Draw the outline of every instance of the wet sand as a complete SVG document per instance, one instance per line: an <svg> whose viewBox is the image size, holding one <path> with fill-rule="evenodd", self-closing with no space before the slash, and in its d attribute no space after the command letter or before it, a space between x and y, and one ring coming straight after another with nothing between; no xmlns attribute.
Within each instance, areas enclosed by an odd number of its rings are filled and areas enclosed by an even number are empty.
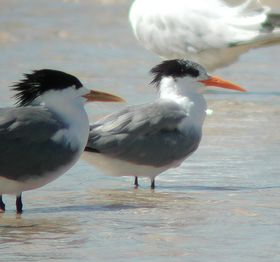
<svg viewBox="0 0 280 262"><path fill-rule="evenodd" d="M279 202L280 192L280 135L279 131L280 113L280 45L251 51L243 56L235 64L214 73L241 84L250 91L246 94L228 92L208 93L206 97L210 108L214 110L214 114L208 117L204 127L204 135L201 145L195 154L183 163L179 168L170 170L158 177L156 191L149 190L149 181L141 178L139 190L133 190L132 178L114 178L106 176L82 160L63 176L45 187L23 194L25 211L22 216L15 215L14 197L4 196L8 212L0 215L0 245L1 261L102 261L106 260L123 261L242 261L263 262L280 261L280 243L279 236L280 206ZM0 4L0 84L2 88L0 95L1 107L14 104L8 86L20 77L23 72L43 67L60 69L77 75L88 87L101 89L121 95L131 104L149 102L156 96L156 90L146 84L150 82L149 69L158 62L159 58L141 47L133 37L127 21L129 1L85 1L65 0L36 1L2 0ZM86 106L92 120L120 108L124 105L96 105ZM279 2L274 0L275 8L279 8Z"/></svg>

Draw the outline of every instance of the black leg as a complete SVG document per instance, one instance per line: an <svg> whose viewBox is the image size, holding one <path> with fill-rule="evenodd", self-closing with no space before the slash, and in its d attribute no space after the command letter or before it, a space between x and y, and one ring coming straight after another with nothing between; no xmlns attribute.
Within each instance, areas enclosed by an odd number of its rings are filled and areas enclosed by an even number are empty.
<svg viewBox="0 0 280 262"><path fill-rule="evenodd" d="M22 201L22 196L21 193L18 197L17 195L16 201L16 205L17 213L20 214L21 214L23 210L22 211L23 206Z"/></svg>
<svg viewBox="0 0 280 262"><path fill-rule="evenodd" d="M138 188L139 184L138 183L138 178L139 177L135 176L134 184L135 188Z"/></svg>
<svg viewBox="0 0 280 262"><path fill-rule="evenodd" d="M5 205L2 199L2 195L0 195L0 213L5 211Z"/></svg>
<svg viewBox="0 0 280 262"><path fill-rule="evenodd" d="M152 179L151 182L151 189L155 189L155 179Z"/></svg>

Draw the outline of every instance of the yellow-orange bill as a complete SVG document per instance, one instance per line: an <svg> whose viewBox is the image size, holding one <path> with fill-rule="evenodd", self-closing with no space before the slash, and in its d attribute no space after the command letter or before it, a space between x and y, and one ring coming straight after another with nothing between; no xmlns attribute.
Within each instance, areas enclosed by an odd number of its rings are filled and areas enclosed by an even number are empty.
<svg viewBox="0 0 280 262"><path fill-rule="evenodd" d="M199 81L203 83L207 86L212 86L224 88L229 89L236 90L242 92L247 92L247 90L238 85L235 84L229 81L228 81L216 76L211 76L209 79L205 80L203 80Z"/></svg>
<svg viewBox="0 0 280 262"><path fill-rule="evenodd" d="M125 100L118 96L113 95L108 93L97 91L91 90L90 93L83 96L84 97L87 99L87 102L121 102L125 102Z"/></svg>

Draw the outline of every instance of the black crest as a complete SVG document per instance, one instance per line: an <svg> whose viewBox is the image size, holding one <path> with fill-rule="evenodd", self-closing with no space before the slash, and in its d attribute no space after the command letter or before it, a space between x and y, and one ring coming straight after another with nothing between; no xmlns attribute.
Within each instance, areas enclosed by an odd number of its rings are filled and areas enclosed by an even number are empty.
<svg viewBox="0 0 280 262"><path fill-rule="evenodd" d="M180 60L177 59L173 60L168 60L164 61L160 64L152 68L150 72L154 75L154 78L151 84L155 84L157 86L159 85L162 78L165 77L171 77L176 78L188 76L195 77L199 77L200 73L201 66L198 64L188 60Z"/></svg>
<svg viewBox="0 0 280 262"><path fill-rule="evenodd" d="M21 80L17 83L13 85L13 90L17 91L17 94L14 96L17 100L17 104L20 106L26 106L33 102L32 101L45 92L51 90L61 90L71 86L74 86L77 90L82 86L81 82L74 76L60 71L48 69L43 69L41 70L36 70L29 74L24 74L25 78Z"/></svg>

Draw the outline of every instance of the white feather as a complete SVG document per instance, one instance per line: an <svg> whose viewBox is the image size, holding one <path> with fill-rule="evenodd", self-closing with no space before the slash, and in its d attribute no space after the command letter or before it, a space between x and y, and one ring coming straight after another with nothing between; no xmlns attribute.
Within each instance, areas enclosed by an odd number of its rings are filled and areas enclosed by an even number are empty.
<svg viewBox="0 0 280 262"><path fill-rule="evenodd" d="M210 70L226 65L234 61L243 53L250 49L276 41L280 41L280 32L278 31L265 33L260 30L267 17L268 7L263 7L257 0L251 0L245 1L242 5L235 7L231 7L221 0L158 0L135 0L131 8L129 15L130 22L134 33L137 39L148 49L156 53L166 59L183 58L195 61L203 65ZM250 8L251 4L254 4L255 8Z"/></svg>

